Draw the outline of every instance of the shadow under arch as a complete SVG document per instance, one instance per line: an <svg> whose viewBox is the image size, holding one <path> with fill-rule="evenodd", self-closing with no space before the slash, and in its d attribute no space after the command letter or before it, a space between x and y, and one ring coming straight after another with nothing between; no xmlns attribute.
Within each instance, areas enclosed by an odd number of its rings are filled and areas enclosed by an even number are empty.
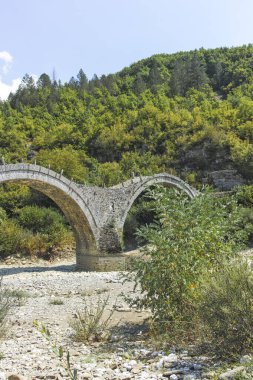
<svg viewBox="0 0 253 380"><path fill-rule="evenodd" d="M74 183L63 176L49 169L37 165L27 164L14 164L12 165L0 165L0 183L17 183L25 185L43 193L54 201L62 211L66 217L72 228L76 242L76 251L77 265L78 263L78 257L85 255L97 255L96 232L96 223L88 206L85 202L80 191Z"/></svg>

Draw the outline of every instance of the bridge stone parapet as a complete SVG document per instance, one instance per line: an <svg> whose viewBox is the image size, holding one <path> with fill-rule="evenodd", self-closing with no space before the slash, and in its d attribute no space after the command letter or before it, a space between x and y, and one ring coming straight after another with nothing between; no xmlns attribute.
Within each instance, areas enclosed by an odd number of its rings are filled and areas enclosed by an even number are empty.
<svg viewBox="0 0 253 380"><path fill-rule="evenodd" d="M161 184L165 186L173 186L185 192L189 197L193 197L197 195L197 191L179 178L166 173L157 174L152 176L135 177L119 185L108 188L102 188L95 186L80 185L58 173L48 168L33 164L13 164L9 165L0 165L0 182L19 182L40 191L52 199L60 208L67 218L73 230L76 241L76 252L77 268L84 270L120 270L124 269L124 256L121 254L122 250L122 237L124 224L128 213L132 205L139 195L151 186L155 184Z"/></svg>

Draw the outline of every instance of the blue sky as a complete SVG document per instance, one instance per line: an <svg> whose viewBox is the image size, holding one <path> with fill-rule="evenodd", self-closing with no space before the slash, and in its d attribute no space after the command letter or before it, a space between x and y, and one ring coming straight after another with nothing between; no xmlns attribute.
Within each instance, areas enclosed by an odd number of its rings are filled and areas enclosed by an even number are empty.
<svg viewBox="0 0 253 380"><path fill-rule="evenodd" d="M64 82L69 80L71 76L75 76L81 67L90 79L95 72L98 76L103 74L114 73L136 61L158 53L170 53L190 50L202 47L209 48L224 46L238 46L244 44L253 43L253 0L68 0L0 0L0 98L5 99L11 90L15 90L26 72L36 77L45 72L52 76L54 69L57 78Z"/></svg>

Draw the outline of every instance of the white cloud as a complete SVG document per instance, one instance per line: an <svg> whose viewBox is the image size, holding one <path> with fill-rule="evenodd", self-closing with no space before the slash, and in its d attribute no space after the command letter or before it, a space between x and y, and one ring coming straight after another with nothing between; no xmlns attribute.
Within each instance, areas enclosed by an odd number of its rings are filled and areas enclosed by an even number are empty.
<svg viewBox="0 0 253 380"><path fill-rule="evenodd" d="M3 80L4 77L8 72L11 66L13 59L12 55L9 52L5 51L0 51L0 100L6 100L11 92L14 93L16 92L18 88L22 81L22 79L21 78L17 78L12 80L11 84L6 84L4 78ZM30 74L36 83L39 77L35 74Z"/></svg>
<svg viewBox="0 0 253 380"><path fill-rule="evenodd" d="M1 68L1 71L4 73L2 74L7 74L8 71L11 65L13 58L9 52L5 51L0 51L0 61L1 59L4 63Z"/></svg>
<svg viewBox="0 0 253 380"><path fill-rule="evenodd" d="M13 59L12 55L9 52L5 51L0 51L0 99L2 100L6 100L11 92L15 92L18 88L21 82L21 79L19 78L12 80L11 84L7 84L3 81L3 77L7 74L11 66Z"/></svg>
<svg viewBox="0 0 253 380"><path fill-rule="evenodd" d="M18 88L22 80L21 79L21 78L14 79L10 85L6 84L2 81L1 76L0 78L0 99L2 100L6 100L11 92L13 92L14 93Z"/></svg>

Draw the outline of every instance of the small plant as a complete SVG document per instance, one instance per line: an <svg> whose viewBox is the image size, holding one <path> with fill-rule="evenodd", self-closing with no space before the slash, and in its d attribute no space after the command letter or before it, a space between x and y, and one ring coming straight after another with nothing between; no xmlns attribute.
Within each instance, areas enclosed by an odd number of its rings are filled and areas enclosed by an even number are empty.
<svg viewBox="0 0 253 380"><path fill-rule="evenodd" d="M79 294L83 297L89 297L94 294L92 290L85 290L83 291Z"/></svg>
<svg viewBox="0 0 253 380"><path fill-rule="evenodd" d="M9 298L4 297L4 296L1 291L0 296L0 339L4 337L6 331L5 326L6 328L6 318L10 308L10 303L8 299Z"/></svg>
<svg viewBox="0 0 253 380"><path fill-rule="evenodd" d="M54 305L62 305L65 303L60 299L53 299L51 300L50 300L49 304Z"/></svg>
<svg viewBox="0 0 253 380"><path fill-rule="evenodd" d="M110 290L107 288L100 288L98 289L92 289L94 290L88 289L84 290L79 294L83 297L89 297L95 294L98 295L108 292Z"/></svg>
<svg viewBox="0 0 253 380"><path fill-rule="evenodd" d="M86 342L87 341L100 341L104 339L108 330L108 326L114 312L114 308L110 311L108 316L105 317L105 310L108 304L109 296L103 299L99 298L95 306L94 307L90 301L89 304L85 298L85 305L82 311L76 311L76 319L71 321L70 325L74 331L73 339L76 341Z"/></svg>
<svg viewBox="0 0 253 380"><path fill-rule="evenodd" d="M8 298L13 300L13 302L16 306L20 306L24 305L25 302L30 295L29 293L23 290L17 289L5 289L5 296Z"/></svg>
<svg viewBox="0 0 253 380"><path fill-rule="evenodd" d="M110 290L107 288L101 288L96 290L96 294L99 295L107 292Z"/></svg>
<svg viewBox="0 0 253 380"><path fill-rule="evenodd" d="M65 351L63 347L58 345L57 342L53 341L49 329L42 323L37 320L33 321L33 325L45 338L51 345L53 351L55 355L59 358L64 369L65 369L68 376L71 380L77 380L77 369L72 369L71 367L69 350Z"/></svg>
<svg viewBox="0 0 253 380"><path fill-rule="evenodd" d="M204 328L210 340L211 346L219 356L238 355L253 350L253 274L251 265L247 261L241 262L234 260L212 275L204 279L203 286L199 308L199 313L204 325Z"/></svg>
<svg viewBox="0 0 253 380"><path fill-rule="evenodd" d="M7 316L12 306L20 306L24 300L24 296L23 291L15 290L11 290L3 287L2 282L2 277L0 280L0 338L1 338L5 335L6 331Z"/></svg>

